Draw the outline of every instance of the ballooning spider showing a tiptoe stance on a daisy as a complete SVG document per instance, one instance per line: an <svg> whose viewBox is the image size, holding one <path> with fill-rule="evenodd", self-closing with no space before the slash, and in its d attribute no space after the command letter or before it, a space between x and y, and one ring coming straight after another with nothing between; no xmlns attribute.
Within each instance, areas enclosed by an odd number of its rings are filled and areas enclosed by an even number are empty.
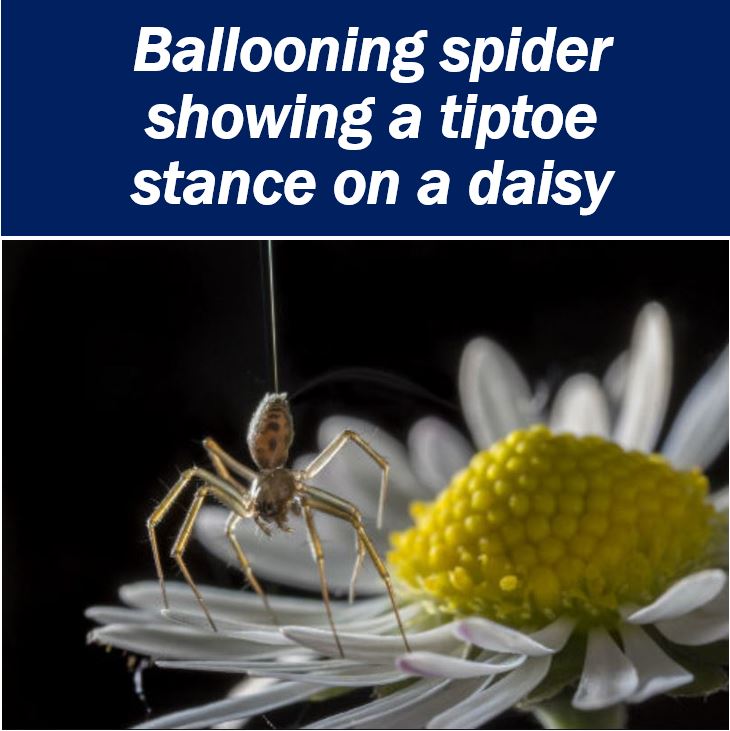
<svg viewBox="0 0 730 731"><path fill-rule="evenodd" d="M183 473L148 519L147 526L165 609L169 607L156 531L158 525L188 485L199 484L172 548L171 554L200 605L212 629L218 630L183 558L196 520L205 499L211 496L231 511L225 530L243 572L274 618L266 596L235 534L236 525L243 519L251 519L270 538L273 524L284 532L290 532L287 522L289 515L303 517L318 570L323 599L329 623L340 655L345 657L334 622L325 570L324 551L315 525L314 512L318 511L350 523L355 533L357 554L350 584L349 599L353 601L356 580L366 554L370 557L386 588L406 650L410 649L395 599L389 573L364 527L360 510L354 504L308 483L350 442L358 446L381 468L381 478L377 525L381 527L387 489L389 465L386 459L372 448L360 435L352 431L343 431L303 470L288 469L286 465L294 435L293 421L286 393L275 392L264 396L250 422L247 439L249 451L257 470L247 467L225 451L210 437L202 442L216 473L193 466ZM278 379L274 334L274 381L278 392ZM269 272L272 277L271 245L269 241ZM271 288L273 334L273 292Z"/></svg>

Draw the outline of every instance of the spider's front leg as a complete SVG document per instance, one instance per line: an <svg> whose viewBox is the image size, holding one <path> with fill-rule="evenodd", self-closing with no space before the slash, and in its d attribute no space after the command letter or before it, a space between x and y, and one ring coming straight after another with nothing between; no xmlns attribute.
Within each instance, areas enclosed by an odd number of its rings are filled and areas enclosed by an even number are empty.
<svg viewBox="0 0 730 731"><path fill-rule="evenodd" d="M248 511L248 507L244 501L244 497L240 494L222 478L204 469L195 467L185 470L175 484L169 491L147 520L147 527L155 564L160 585L164 609L169 609L169 603L165 586L164 575L156 532L156 528L188 485L197 480L217 488L220 493L226 495L228 500L227 504L234 504L237 510Z"/></svg>
<svg viewBox="0 0 730 731"><path fill-rule="evenodd" d="M242 548L235 534L235 528L242 516L232 511L226 523L226 535L233 547L242 570L251 585L262 600L275 625L279 624L276 615L270 605L266 594L256 578L253 572L251 565Z"/></svg>
<svg viewBox="0 0 730 731"><path fill-rule="evenodd" d="M251 483L256 479L257 474L231 456L210 436L203 440L203 445L217 473L223 478L240 489L243 493L248 494L249 488L238 481L230 474L229 468L237 475ZM235 527L243 516L233 511L226 522L226 535L233 548L242 571L251 585L262 600L266 609L272 618L275 625L279 623L264 591L255 576L249 561L244 552L235 534ZM272 532L258 521L256 523L270 536Z"/></svg>
<svg viewBox="0 0 730 731"><path fill-rule="evenodd" d="M147 520L147 528L161 590L164 608L169 609L169 603L165 587L164 576L156 533L156 528L186 487L195 480L206 481L219 479L206 470L194 467L184 471L179 478Z"/></svg>
<svg viewBox="0 0 730 731"><path fill-rule="evenodd" d="M368 553L386 588L390 601L406 651L411 652L398 609L389 572L364 528L361 514L358 508L347 501L320 489L306 485L302 485L303 503L310 510L317 510L349 522L355 531L360 543ZM335 634L338 647L342 653L339 640Z"/></svg>
<svg viewBox="0 0 730 731"><path fill-rule="evenodd" d="M381 467L382 473L377 518L377 528L381 529L387 491L389 470L389 464L386 459L370 446L370 444L357 433L350 430L345 430L331 441L303 472L304 481L309 481L321 471L348 442L352 442L358 446Z"/></svg>
<svg viewBox="0 0 730 731"><path fill-rule="evenodd" d="M171 556L174 558L196 598L213 630L217 631L216 626L200 592L195 583L184 560L184 553L189 543L194 525L204 501L210 495L215 497L218 501L232 510L234 514L243 517L251 517L251 506L242 501L236 489L211 475L219 484L205 484L196 491L193 501L186 515L185 519L171 551ZM241 550L244 561L248 564Z"/></svg>

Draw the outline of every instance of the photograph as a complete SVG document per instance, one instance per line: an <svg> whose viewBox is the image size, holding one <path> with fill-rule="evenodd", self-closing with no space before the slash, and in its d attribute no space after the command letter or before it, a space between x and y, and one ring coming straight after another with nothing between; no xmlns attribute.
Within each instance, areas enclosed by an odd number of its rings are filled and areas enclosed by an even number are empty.
<svg viewBox="0 0 730 731"><path fill-rule="evenodd" d="M3 475L3 728L322 728L726 728L728 678L728 242L647 239L188 239L4 240L2 248L4 470Z"/></svg>

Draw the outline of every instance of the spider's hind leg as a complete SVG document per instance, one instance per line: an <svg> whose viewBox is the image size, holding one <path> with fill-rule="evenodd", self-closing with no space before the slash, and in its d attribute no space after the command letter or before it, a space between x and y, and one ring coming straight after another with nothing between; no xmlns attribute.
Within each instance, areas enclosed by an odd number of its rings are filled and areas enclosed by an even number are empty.
<svg viewBox="0 0 730 731"><path fill-rule="evenodd" d="M335 625L330 601L329 592L325 571L324 558L323 550L320 538L315 526L314 519L311 508L307 503L303 503L302 508L308 531L312 549L318 567L322 596L325 606L329 622L339 654L343 659L345 656Z"/></svg>
<svg viewBox="0 0 730 731"><path fill-rule="evenodd" d="M347 501L325 491L304 484L303 491L306 496L307 506L349 522L355 531L361 544L368 553L386 588L397 624L407 652L411 652L410 648L398 609L389 572L364 528L361 514L358 508Z"/></svg>
<svg viewBox="0 0 730 731"><path fill-rule="evenodd" d="M362 567L366 552L366 548L362 541L358 532L355 532L357 554L349 586L348 600L350 604L354 603L356 582L360 571Z"/></svg>
<svg viewBox="0 0 730 731"><path fill-rule="evenodd" d="M381 480L377 518L377 526L379 530L382 526L384 509L387 493L389 470L389 462L380 454L362 437L356 432L349 430L345 430L333 439L307 467L303 472L304 480L308 481L319 473L349 441L354 443L381 468Z"/></svg>

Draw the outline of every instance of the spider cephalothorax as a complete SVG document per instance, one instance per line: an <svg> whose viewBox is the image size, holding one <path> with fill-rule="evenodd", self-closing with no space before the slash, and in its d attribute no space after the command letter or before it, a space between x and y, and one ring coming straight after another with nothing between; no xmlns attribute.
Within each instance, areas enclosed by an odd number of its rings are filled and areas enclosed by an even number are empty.
<svg viewBox="0 0 730 731"><path fill-rule="evenodd" d="M387 589L405 647L409 648L393 593L390 575L364 528L361 513L355 505L335 495L308 484L348 442L353 442L378 464L382 473L377 526L381 526L389 466L388 462L354 431L343 431L304 470L294 471L285 467L294 434L292 417L286 394L266 394L259 404L250 423L247 438L250 454L259 471L252 470L227 453L210 437L202 442L216 472L194 467L186 470L148 519L147 524L164 605L168 604L156 533L156 527L187 485L197 480L200 484L171 552L214 631L216 626L201 594L194 582L183 557L191 536L195 521L206 497L214 497L231 511L226 526L226 533L242 569L251 585L270 611L268 601L235 534L235 527L241 519L252 519L266 534L272 535L267 524L272 523L288 532L287 519L290 514L304 517L313 555L317 564L326 612L340 655L345 656L334 624L325 572L323 548L314 521L315 510L349 523L355 532L357 543L357 556L350 587L350 600L354 595L354 584L365 556L369 555Z"/></svg>
<svg viewBox="0 0 730 731"><path fill-rule="evenodd" d="M287 518L290 510L298 516L301 512L296 498L297 494L297 488L295 476L290 470L279 468L262 473L251 486L251 494L258 517L265 522L275 522L280 529L287 530Z"/></svg>

